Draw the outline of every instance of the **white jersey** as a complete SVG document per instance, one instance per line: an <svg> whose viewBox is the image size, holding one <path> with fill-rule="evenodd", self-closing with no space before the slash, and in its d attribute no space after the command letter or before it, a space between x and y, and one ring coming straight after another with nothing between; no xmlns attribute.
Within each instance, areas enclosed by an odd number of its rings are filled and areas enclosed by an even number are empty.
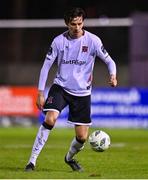
<svg viewBox="0 0 148 180"><path fill-rule="evenodd" d="M71 39L68 34L68 30L62 34L56 37L55 37L47 54L42 68L40 74L38 89L40 90L44 90L49 70L56 58L58 62L58 68L56 76L54 80L54 83L59 85L63 87L65 91L73 95L79 96L83 96L90 95L91 93L92 76L94 64L96 56L97 56L104 61L107 65L110 74L112 74L116 75L116 67L115 63L104 48L100 38L93 34L87 31L84 31L84 35L79 38L75 39Z"/></svg>

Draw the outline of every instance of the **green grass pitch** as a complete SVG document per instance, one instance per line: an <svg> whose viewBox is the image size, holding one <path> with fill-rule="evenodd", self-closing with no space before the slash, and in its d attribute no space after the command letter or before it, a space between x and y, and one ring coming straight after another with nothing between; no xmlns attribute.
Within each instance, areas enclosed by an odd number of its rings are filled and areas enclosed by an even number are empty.
<svg viewBox="0 0 148 180"><path fill-rule="evenodd" d="M101 129L106 131L111 137L111 147L107 150L103 152L96 152L91 150L87 141L86 145L84 150L79 153L76 157L79 162L82 164L85 170L83 173L73 172L64 162L64 156L68 149L74 134L74 128L65 129L67 128L55 128L50 135L47 143L41 153L38 159L36 169L34 172L25 172L24 169L30 155L35 136L38 130L38 127L23 128L21 127L12 127L10 128L0 128L0 179L148 179L148 129ZM91 128L90 133L96 129Z"/></svg>

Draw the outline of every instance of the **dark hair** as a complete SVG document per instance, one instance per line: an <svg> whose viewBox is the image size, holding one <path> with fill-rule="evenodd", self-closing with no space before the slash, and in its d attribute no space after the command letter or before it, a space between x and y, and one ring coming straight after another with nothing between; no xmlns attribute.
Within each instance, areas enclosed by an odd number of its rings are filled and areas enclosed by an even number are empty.
<svg viewBox="0 0 148 180"><path fill-rule="evenodd" d="M77 8L73 8L67 11L64 16L65 23L68 24L71 20L72 22L72 18L73 19L76 17L81 17L82 15L83 21L86 17L86 13L82 8L76 7Z"/></svg>

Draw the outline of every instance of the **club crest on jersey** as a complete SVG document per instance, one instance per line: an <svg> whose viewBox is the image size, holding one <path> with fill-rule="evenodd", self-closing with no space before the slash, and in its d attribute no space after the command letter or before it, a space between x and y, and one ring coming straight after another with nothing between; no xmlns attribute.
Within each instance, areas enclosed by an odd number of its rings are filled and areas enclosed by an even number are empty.
<svg viewBox="0 0 148 180"><path fill-rule="evenodd" d="M82 46L82 52L87 52L88 50L88 46Z"/></svg>
<svg viewBox="0 0 148 180"><path fill-rule="evenodd" d="M53 102L53 97L51 95L49 98L48 96L47 103L48 104L52 104Z"/></svg>

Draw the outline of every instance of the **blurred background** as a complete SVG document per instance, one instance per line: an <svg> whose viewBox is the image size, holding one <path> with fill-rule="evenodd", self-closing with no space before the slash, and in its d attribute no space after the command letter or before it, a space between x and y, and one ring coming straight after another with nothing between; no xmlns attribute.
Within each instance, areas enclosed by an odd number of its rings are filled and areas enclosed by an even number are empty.
<svg viewBox="0 0 148 180"><path fill-rule="evenodd" d="M118 80L118 88L112 89L108 87L108 73L105 65L97 58L95 64L93 85L94 89L92 96L92 117L96 126L125 127L148 127L148 92L147 88L148 80L148 73L147 69L148 65L148 0L126 0L122 1L92 0L56 0L52 1L46 0L41 1L29 0L0 0L0 126L9 126L13 123L29 125L35 122L41 122L43 118L41 114L35 107L35 101L39 74L47 51L54 37L66 30L65 26L60 24L63 20L63 15L65 11L71 7L82 7L86 11L87 16L85 29L95 34L100 37L106 49L117 64ZM47 87L47 91L52 82L57 68L55 63L50 72ZM66 119L67 109L60 118ZM92 26L90 25L89 20L95 20ZM64 125L61 119L59 126ZM53 25L56 21L56 26ZM43 23L43 26L39 26Z"/></svg>

